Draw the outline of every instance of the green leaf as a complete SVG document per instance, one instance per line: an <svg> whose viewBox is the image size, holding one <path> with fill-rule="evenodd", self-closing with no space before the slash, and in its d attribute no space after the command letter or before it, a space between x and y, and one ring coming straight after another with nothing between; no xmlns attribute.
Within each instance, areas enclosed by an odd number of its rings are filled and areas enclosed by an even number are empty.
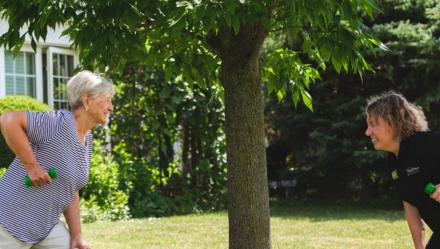
<svg viewBox="0 0 440 249"><path fill-rule="evenodd" d="M269 93L276 92L276 90L277 88L275 83L274 82L276 81L270 80L269 81L267 84L268 90Z"/></svg>
<svg viewBox="0 0 440 249"><path fill-rule="evenodd" d="M32 36L31 41L31 46L34 51L36 51L37 47L37 45L34 38Z"/></svg>
<svg viewBox="0 0 440 249"><path fill-rule="evenodd" d="M340 31L340 33L339 37L341 41L344 48L344 50L351 50L351 49L353 46L354 38L351 32L346 29L342 28Z"/></svg>
<svg viewBox="0 0 440 249"><path fill-rule="evenodd" d="M147 52L148 54L150 50L152 46L151 47L151 42L149 38L147 38L145 42L146 53Z"/></svg>
<svg viewBox="0 0 440 249"><path fill-rule="evenodd" d="M229 13L225 13L224 17L225 23L226 21L227 26L231 26L232 22L231 14Z"/></svg>
<svg viewBox="0 0 440 249"><path fill-rule="evenodd" d="M349 62L348 60L344 59L342 63L342 65L344 69L345 72L348 72Z"/></svg>
<svg viewBox="0 0 440 249"><path fill-rule="evenodd" d="M374 12L376 12L380 11L380 10L376 4L377 3L373 0L361 0L362 4L363 7L365 11L370 18L373 18L374 16Z"/></svg>
<svg viewBox="0 0 440 249"><path fill-rule="evenodd" d="M207 7L205 12L204 13L204 31L207 32L211 30L214 26L218 13L218 12L215 8L211 7Z"/></svg>
<svg viewBox="0 0 440 249"><path fill-rule="evenodd" d="M326 38L323 38L318 41L319 46L319 50L321 54L321 56L326 62L331 56L332 46L330 41Z"/></svg>
<svg viewBox="0 0 440 249"><path fill-rule="evenodd" d="M278 91L277 91L276 95L279 102L280 101L284 98L285 94L284 90L283 92L284 89L282 89Z"/></svg>
<svg viewBox="0 0 440 249"><path fill-rule="evenodd" d="M308 74L304 74L302 78L302 81L306 89L309 89L310 83L310 75Z"/></svg>
<svg viewBox="0 0 440 249"><path fill-rule="evenodd" d="M20 51L25 41L25 35L22 35L16 42L15 47L13 47L13 55L15 58Z"/></svg>
<svg viewBox="0 0 440 249"><path fill-rule="evenodd" d="M380 42L379 47L380 48L385 51L390 52L391 51L384 43Z"/></svg>
<svg viewBox="0 0 440 249"><path fill-rule="evenodd" d="M267 68L266 66L266 70L272 74L272 75L276 75L274 70L273 70L272 66L268 66Z"/></svg>
<svg viewBox="0 0 440 249"><path fill-rule="evenodd" d="M292 93L293 91L292 95L294 106L296 107L300 99L300 96L299 89L295 88L296 89L292 89Z"/></svg>
<svg viewBox="0 0 440 249"><path fill-rule="evenodd" d="M302 98L302 100L305 105L309 110L313 112L312 98L310 94L304 89L300 89Z"/></svg>
<svg viewBox="0 0 440 249"><path fill-rule="evenodd" d="M236 36L239 32L240 28L240 21L239 16L234 16L234 18L232 20L232 26L235 34Z"/></svg>
<svg viewBox="0 0 440 249"><path fill-rule="evenodd" d="M340 60L339 61L339 57L338 59L335 54L331 57L331 59L333 66L338 73L340 73L342 66L342 64Z"/></svg>
<svg viewBox="0 0 440 249"><path fill-rule="evenodd" d="M237 2L236 0L224 0L224 4L226 8L226 9L229 13L234 14Z"/></svg>
<svg viewBox="0 0 440 249"><path fill-rule="evenodd" d="M164 76L165 80L168 81L170 80L173 73L172 68L171 70L169 66L168 68L165 64L163 64Z"/></svg>
<svg viewBox="0 0 440 249"><path fill-rule="evenodd" d="M351 17L352 17L354 13L353 14L353 9L351 3L351 1L344 0L342 4L342 8L345 20L346 19L351 19Z"/></svg>

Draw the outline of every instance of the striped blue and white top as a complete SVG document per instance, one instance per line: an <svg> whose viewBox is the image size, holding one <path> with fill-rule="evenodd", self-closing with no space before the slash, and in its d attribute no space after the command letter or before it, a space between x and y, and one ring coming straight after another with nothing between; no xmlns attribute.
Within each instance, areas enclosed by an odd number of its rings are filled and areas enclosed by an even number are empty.
<svg viewBox="0 0 440 249"><path fill-rule="evenodd" d="M53 180L51 184L40 187L33 187L27 188L24 183L24 178L27 173L19 159L15 158L0 181L0 224L14 236L23 242L36 243L47 237L51 230L58 222L63 211L72 203L75 192L87 184L92 150L92 133L87 133L85 146L80 142L73 114L66 110L53 112L27 112L27 127L26 132L32 147L33 152L39 164L47 170L52 167L57 169L57 178Z"/></svg>

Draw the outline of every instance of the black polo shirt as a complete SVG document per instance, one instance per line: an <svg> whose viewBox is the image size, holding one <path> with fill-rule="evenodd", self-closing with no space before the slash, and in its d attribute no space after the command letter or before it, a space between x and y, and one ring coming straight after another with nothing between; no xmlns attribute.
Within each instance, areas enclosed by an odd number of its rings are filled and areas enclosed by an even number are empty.
<svg viewBox="0 0 440 249"><path fill-rule="evenodd" d="M418 132L401 142L398 158L390 152L389 161L393 176L400 198L418 208L422 218L432 231L436 232L440 232L440 204L431 198L424 192L424 188L427 183L431 182L436 185L440 183L440 133L436 132Z"/></svg>

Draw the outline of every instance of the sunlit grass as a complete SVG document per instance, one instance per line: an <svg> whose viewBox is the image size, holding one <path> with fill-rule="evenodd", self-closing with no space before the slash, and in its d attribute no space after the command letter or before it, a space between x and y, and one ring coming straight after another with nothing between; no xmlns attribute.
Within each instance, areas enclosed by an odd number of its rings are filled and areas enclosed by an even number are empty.
<svg viewBox="0 0 440 249"><path fill-rule="evenodd" d="M374 209L300 204L273 204L271 210L272 214L271 223L271 229L272 249L306 249L310 248L323 249L403 249L412 248L412 243L402 211L398 210L394 211ZM175 248L182 249L212 249L228 247L228 224L226 211L208 214L179 216L160 218L133 219L129 221L111 222L99 222L83 225L84 235L94 249L125 249L132 248L171 249Z"/></svg>

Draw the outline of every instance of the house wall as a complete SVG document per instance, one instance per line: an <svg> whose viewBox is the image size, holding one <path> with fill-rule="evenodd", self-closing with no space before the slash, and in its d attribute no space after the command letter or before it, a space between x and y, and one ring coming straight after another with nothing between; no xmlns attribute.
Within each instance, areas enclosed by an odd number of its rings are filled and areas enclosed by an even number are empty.
<svg viewBox="0 0 440 249"><path fill-rule="evenodd" d="M52 52L65 54L74 56L74 65L77 66L79 62L78 53L71 48L71 43L68 36L62 36L62 33L66 26L59 26L55 29L49 29L45 40L40 39L37 43L37 48L35 52L31 47L31 38L26 34L25 42L21 50L35 53L35 70L36 74L35 83L36 99L46 103L53 107L53 82L51 68L52 70L52 61L50 56L46 56L46 60L43 62L43 54L49 55ZM0 97L6 96L5 56L5 48L0 46ZM8 23L4 20L0 20L0 35L8 31ZM21 34L24 34L27 28L25 25L21 30ZM46 95L48 101L44 101ZM43 91L47 88L46 92Z"/></svg>
<svg viewBox="0 0 440 249"><path fill-rule="evenodd" d="M43 46L55 46L68 48L71 44L69 37L65 36L61 36L63 30L67 27L63 26L58 26L55 30L51 29L49 29L47 33L46 40L44 41L40 39L38 42L38 45ZM0 34L4 34L8 29L9 25L8 24L5 20L0 20ZM25 42L29 44L31 40L29 36L27 35L26 34ZM22 35L27 28L27 26L25 26L21 29L21 33Z"/></svg>

